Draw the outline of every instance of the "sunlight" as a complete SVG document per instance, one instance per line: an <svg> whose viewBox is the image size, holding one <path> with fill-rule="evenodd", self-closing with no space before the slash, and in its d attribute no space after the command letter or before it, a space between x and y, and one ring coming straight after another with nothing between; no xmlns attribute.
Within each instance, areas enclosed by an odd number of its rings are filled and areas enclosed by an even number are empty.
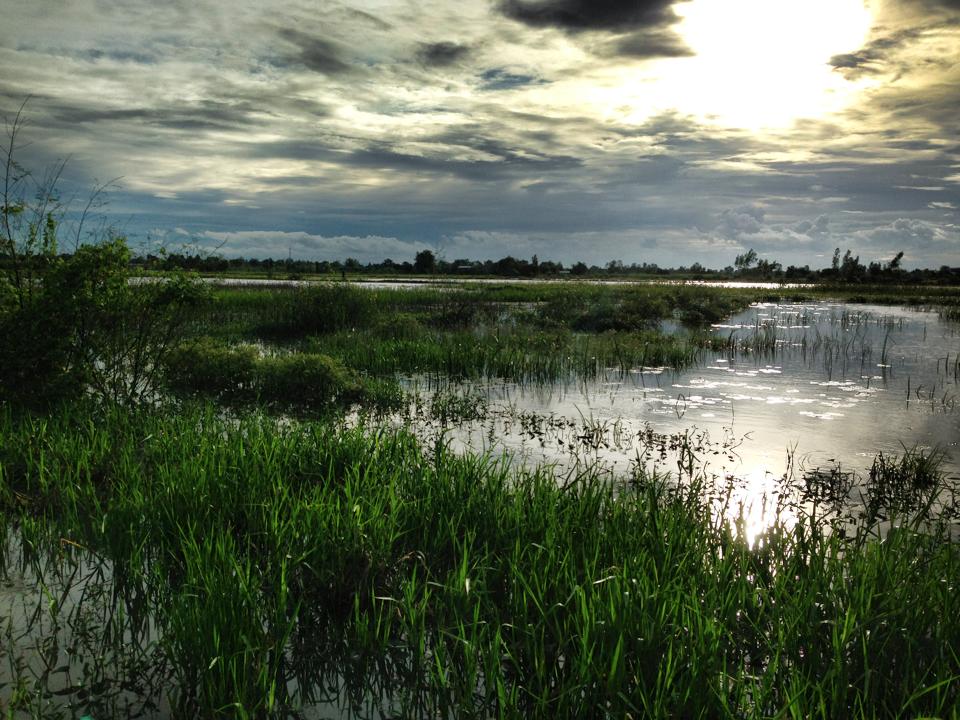
<svg viewBox="0 0 960 720"><path fill-rule="evenodd" d="M873 16L862 0L810 0L806 2L770 2L766 0L733 0L721 3L714 0L695 0L675 6L682 19L676 29L695 55L689 58L667 59L653 64L640 79L634 121L649 117L653 105L732 127L748 129L787 127L800 118L817 118L847 107L871 80L849 81L833 70L828 61L832 56L857 50L866 42ZM632 84L636 87L638 79L634 73Z"/></svg>
<svg viewBox="0 0 960 720"><path fill-rule="evenodd" d="M871 13L861 0L809 0L805 2L770 2L766 0L738 0L721 3L710 0L695 0L676 7L683 18L678 30L697 56L680 68L677 79L683 102L700 115L715 115L719 121L747 128L788 125L797 118L820 116L843 107L863 86L844 79L827 64L832 55L858 50L865 41L871 25Z"/></svg>

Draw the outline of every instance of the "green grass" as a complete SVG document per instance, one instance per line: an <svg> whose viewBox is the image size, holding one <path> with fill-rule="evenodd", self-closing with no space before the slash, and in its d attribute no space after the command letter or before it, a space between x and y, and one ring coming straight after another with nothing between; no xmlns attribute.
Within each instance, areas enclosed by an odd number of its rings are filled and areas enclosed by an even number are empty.
<svg viewBox="0 0 960 720"><path fill-rule="evenodd" d="M346 367L337 359L325 354L305 352L260 355L256 347L238 345L230 346L205 338L185 344L171 352L165 361L164 375L167 388L182 397L203 397L215 399L224 404L240 406L254 404L274 409L328 412L356 405L383 411L397 409L404 404L403 394L396 380L365 377Z"/></svg>
<svg viewBox="0 0 960 720"><path fill-rule="evenodd" d="M803 301L844 298L866 302L905 304L936 308L947 318L960 306L960 292L955 288L828 287L776 290L669 285L554 283L496 283L443 288L391 289L368 290L336 282L303 289L216 289L211 303L197 315L193 333L226 341L264 341L333 357L358 373L392 378L397 374L433 373L456 378L496 378L537 383L597 377L611 368L624 372L643 366L684 367L696 361L704 349L768 352L775 348L776 338L757 333L750 348L739 347L734 340L702 332L705 327L747 307L750 302L781 300ZM667 334L660 329L664 320L678 323L686 331Z"/></svg>
<svg viewBox="0 0 960 720"><path fill-rule="evenodd" d="M956 717L960 690L960 628L955 614L960 548L938 532L917 532L907 522L878 543L870 527L844 536L809 520L771 528L752 548L740 541L731 525L717 520L695 485L680 490L656 478L638 477L618 488L591 475L558 479L548 470L524 473L483 457L452 455L441 445L423 449L404 431L348 429L326 422L279 423L256 414L226 419L214 408L128 413L69 407L46 418L0 413L0 493L4 522L20 540L4 548L8 571L25 566L42 575L65 573L80 560L105 567L103 600L113 611L89 646L93 666L115 646L145 648L123 667L140 681L140 692L172 702L178 716L275 717L333 693L358 715L489 717ZM81 714L110 707L109 692L130 679L118 671L70 696ZM43 694L42 682L21 674L23 707ZM68 612L41 601L37 618ZM930 470L914 456L896 467ZM69 641L61 621L52 639Z"/></svg>
<svg viewBox="0 0 960 720"><path fill-rule="evenodd" d="M725 349L730 343L697 329L747 305L753 294L736 291L668 286L609 286L548 283L473 286L461 289L367 290L340 284L323 285L305 290L219 290L194 323L194 332L202 341L172 358L171 384L207 390L211 397L226 397L255 384L256 373L242 348L231 356L221 345L241 340L265 342L287 350L332 358L362 376L389 379L402 375L426 374L453 379L502 379L525 383L548 383L560 380L597 378L612 370L624 374L639 367L685 367L697 361L705 349ZM659 329L663 320L675 320L691 327L693 331L667 334ZM221 344L213 343L203 337L218 339Z"/></svg>

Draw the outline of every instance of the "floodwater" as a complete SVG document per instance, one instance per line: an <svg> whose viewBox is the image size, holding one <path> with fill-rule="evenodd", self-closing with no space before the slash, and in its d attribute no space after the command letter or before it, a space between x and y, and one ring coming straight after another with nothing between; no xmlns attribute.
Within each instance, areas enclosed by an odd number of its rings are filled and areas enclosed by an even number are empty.
<svg viewBox="0 0 960 720"><path fill-rule="evenodd" d="M206 277L200 279L204 282L216 286L260 288L306 287L342 283L365 289L409 289L421 287L454 287L458 285L478 285L511 283L538 284L574 281L579 284L596 285L689 285L709 287L768 289L799 288L814 287L814 284L753 281L649 279L637 280L626 280L595 278L586 279L557 277L541 278L486 278L444 276L433 278L381 278L375 277L343 281L335 279L315 280L302 280L283 278L250 278ZM150 281L154 278L136 278L140 282Z"/></svg>
<svg viewBox="0 0 960 720"><path fill-rule="evenodd" d="M699 473L718 480L737 479L736 508L747 516L748 534L755 537L777 517L771 508L783 489L783 480L824 473L842 474L856 484L868 476L876 454L899 455L912 448L944 454L941 467L950 483L960 488L960 327L924 310L853 304L809 303L801 304L759 304L713 327L713 332L740 340L743 352L710 354L699 366L677 372L666 368L634 368L626 377L612 369L604 380L533 388L506 383L474 385L463 390L459 404L468 408L465 418L452 415L452 423L423 422L420 433L438 432L457 449L508 453L524 465L551 464L567 475L597 462L617 477L637 467L681 476Z"/></svg>

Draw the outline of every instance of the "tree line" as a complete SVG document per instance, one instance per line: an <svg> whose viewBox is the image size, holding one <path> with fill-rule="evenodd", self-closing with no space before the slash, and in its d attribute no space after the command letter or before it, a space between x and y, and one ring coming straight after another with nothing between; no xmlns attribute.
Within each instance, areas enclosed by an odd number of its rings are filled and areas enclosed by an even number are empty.
<svg viewBox="0 0 960 720"><path fill-rule="evenodd" d="M418 252L413 262L388 259L378 262L363 263L351 256L343 260L319 260L227 257L198 253L168 253L160 255L147 254L134 257L131 261L132 267L143 270L186 270L209 274L227 274L234 273L293 279L318 275L399 275L485 276L509 278L564 278L654 277L713 280L729 279L780 282L833 282L858 283L915 282L960 283L960 267L942 266L938 269L916 269L908 271L902 268L903 251L897 252L890 260L864 263L849 248L843 254L836 248L830 265L822 268L791 265L784 268L781 263L761 257L752 249L736 257L733 264L719 269L707 268L697 261L688 266L666 267L647 262L626 264L619 260L612 260L602 266L579 261L566 265L558 261L540 260L534 254L529 260L508 255L497 260L446 259L429 250Z"/></svg>

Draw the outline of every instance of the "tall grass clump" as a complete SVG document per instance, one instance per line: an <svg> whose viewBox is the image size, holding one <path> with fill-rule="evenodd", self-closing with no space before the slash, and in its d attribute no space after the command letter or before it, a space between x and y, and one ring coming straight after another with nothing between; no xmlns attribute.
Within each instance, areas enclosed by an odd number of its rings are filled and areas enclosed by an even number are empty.
<svg viewBox="0 0 960 720"><path fill-rule="evenodd" d="M361 404L387 409L400 407L404 396L396 381L365 377L346 367L338 359L319 353L292 353L262 354L253 346L236 345L230 346L205 338L182 345L167 358L165 365L165 377L168 389L183 397L214 399L235 405L258 404L284 409L319 410Z"/></svg>
<svg viewBox="0 0 960 720"><path fill-rule="evenodd" d="M365 328L374 320L378 309L371 292L344 284L324 284L292 291L279 296L277 305L273 309L275 317L260 326L259 332L267 336L286 337L296 337L308 334L320 334L348 328Z"/></svg>
<svg viewBox="0 0 960 720"><path fill-rule="evenodd" d="M960 626L953 611L960 572L960 548L947 536L902 525L879 542L867 531L845 536L807 517L794 525L776 524L751 545L737 533L737 522L718 518L700 488L641 475L618 487L592 473L557 478L549 469L526 473L481 456L454 456L440 443L423 448L404 431L340 427L329 422L278 422L254 414L226 420L213 407L133 414L79 407L46 417L0 413L0 498L7 524L30 536L31 556L57 567L65 548L111 564L100 583L114 583L118 614L99 646L156 633L155 655L143 654L142 675L158 678L155 701L171 703L182 715L209 717L279 717L329 701L345 716L676 717L856 717L951 716L960 701ZM27 697L43 692L23 676ZM37 617L51 610L41 599Z"/></svg>

